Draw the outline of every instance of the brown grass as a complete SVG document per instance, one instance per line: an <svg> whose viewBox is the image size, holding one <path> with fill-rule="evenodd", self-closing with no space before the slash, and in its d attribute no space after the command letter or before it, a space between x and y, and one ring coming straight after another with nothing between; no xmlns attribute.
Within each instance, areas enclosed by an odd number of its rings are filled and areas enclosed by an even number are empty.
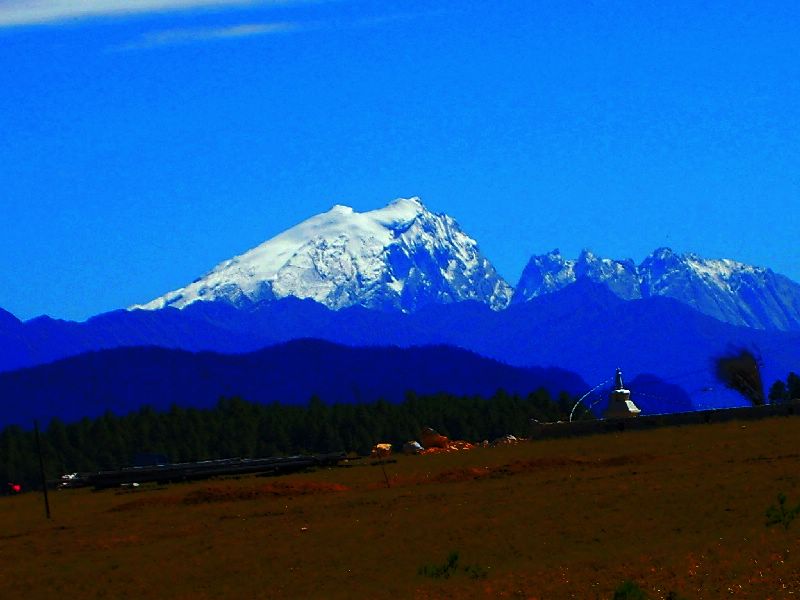
<svg viewBox="0 0 800 600"><path fill-rule="evenodd" d="M163 507L179 505L190 505L220 502L231 502L249 500L254 500L267 497L289 497L313 494L348 491L348 487L340 484L309 481L296 481L292 482L280 481L258 486L245 486L230 484L224 484L206 485L199 489L194 489L182 495L164 495L146 496L116 505L110 508L108 512L117 512L142 509L146 507L159 506Z"/></svg>
<svg viewBox="0 0 800 600"><path fill-rule="evenodd" d="M688 598L791 598L800 595L800 520L787 530L765 527L765 511L782 490L793 505L800 501L800 458L795 450L800 431L800 419L791 417L746 423L728 423L525 443L513 446L400 458L385 466L392 486L387 489L380 468L329 469L266 480L254 477L187 484L127 493L69 490L51 494L54 521L46 522L38 495L0 498L0 597L139 598L609 598L624 579L636 580L654 599L675 591ZM475 580L462 570L445 580L420 575L420 566L442 564L451 551L458 551L462 564L480 566L488 575Z"/></svg>

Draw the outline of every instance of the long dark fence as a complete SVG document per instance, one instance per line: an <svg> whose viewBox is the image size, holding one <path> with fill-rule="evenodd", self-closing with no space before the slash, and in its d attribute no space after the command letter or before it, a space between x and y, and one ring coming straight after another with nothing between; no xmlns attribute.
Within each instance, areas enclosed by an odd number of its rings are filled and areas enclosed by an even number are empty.
<svg viewBox="0 0 800 600"><path fill-rule="evenodd" d="M800 415L800 402L794 401L790 403L695 411L678 413L647 415L632 418L548 423L534 423L532 429L532 439L558 438L628 431L650 430L665 427L686 425L719 423L731 421L753 421L771 417Z"/></svg>
<svg viewBox="0 0 800 600"><path fill-rule="evenodd" d="M91 486L96 490L127 485L146 483L162 483L197 480L220 476L228 476L250 474L279 475L303 470L315 467L336 465L346 457L343 452L322 455L279 457L256 459L245 459L237 458L184 463L173 463L139 467L128 467L117 470L92 473L81 473L75 479L60 480L51 484L69 488Z"/></svg>

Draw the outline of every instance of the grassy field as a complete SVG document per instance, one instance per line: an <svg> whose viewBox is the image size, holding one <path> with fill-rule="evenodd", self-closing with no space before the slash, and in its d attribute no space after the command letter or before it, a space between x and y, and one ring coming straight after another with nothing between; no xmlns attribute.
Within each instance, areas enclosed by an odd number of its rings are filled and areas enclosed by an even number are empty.
<svg viewBox="0 0 800 600"><path fill-rule="evenodd" d="M387 489L381 468L364 459L351 466L275 478L225 479L128 492L73 490L51 493L53 520L45 521L40 495L0 498L0 598L543 598L610 598L623 580L635 580L651 598L665 598L671 592L685 598L790 598L800 594L800 518L788 527L766 527L765 511L783 491L792 507L800 502L800 418L778 418L755 422L690 426L571 439L542 441L442 455L401 457L386 466L392 488Z"/></svg>

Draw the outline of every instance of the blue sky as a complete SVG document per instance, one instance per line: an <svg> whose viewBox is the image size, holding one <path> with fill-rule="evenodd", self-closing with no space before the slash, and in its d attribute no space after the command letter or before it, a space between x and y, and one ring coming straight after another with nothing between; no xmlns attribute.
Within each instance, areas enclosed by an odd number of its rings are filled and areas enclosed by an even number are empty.
<svg viewBox="0 0 800 600"><path fill-rule="evenodd" d="M401 196L420 195L431 210L452 214L513 285L529 257L556 248L573 257L585 246L604 256L640 260L658 246L764 265L800 281L800 10L795 2L595 2L543 1L471 2L188 0L0 1L0 306L25 319L41 314L76 319L151 299L189 282L224 259L252 247L305 218L341 202L366 211Z"/></svg>

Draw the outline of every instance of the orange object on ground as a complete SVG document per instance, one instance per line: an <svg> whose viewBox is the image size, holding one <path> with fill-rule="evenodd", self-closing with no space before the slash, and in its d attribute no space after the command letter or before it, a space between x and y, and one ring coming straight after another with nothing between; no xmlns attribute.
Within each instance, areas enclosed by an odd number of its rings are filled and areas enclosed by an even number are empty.
<svg viewBox="0 0 800 600"><path fill-rule="evenodd" d="M449 440L446 436L441 435L430 427L426 427L422 429L422 446L427 449L435 448L439 448L443 449L447 447Z"/></svg>
<svg viewBox="0 0 800 600"><path fill-rule="evenodd" d="M392 445L388 443L379 443L372 448L371 455L372 458L381 458L386 457L391 455L392 451Z"/></svg>
<svg viewBox="0 0 800 600"><path fill-rule="evenodd" d="M427 448L420 453L424 455L437 453L470 450L476 447L474 444L461 440L456 440L452 441L449 441L445 447L435 447Z"/></svg>

